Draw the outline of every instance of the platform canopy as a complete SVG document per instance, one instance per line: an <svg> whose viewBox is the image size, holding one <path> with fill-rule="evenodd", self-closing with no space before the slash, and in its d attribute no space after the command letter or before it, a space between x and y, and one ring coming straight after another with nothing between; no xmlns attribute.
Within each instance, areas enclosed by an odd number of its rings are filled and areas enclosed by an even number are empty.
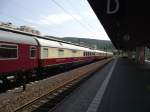
<svg viewBox="0 0 150 112"><path fill-rule="evenodd" d="M97 16L100 21L105 29L109 37L114 45L117 49L130 50L132 50L136 48L136 46L145 46L150 47L150 4L148 0L88 0L89 3L93 9Z"/></svg>

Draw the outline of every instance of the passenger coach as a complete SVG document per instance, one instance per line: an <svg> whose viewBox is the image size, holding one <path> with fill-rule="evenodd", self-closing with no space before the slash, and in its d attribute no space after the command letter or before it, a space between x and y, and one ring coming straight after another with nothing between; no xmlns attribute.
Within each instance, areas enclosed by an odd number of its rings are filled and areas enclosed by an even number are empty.
<svg viewBox="0 0 150 112"><path fill-rule="evenodd" d="M77 46L73 45L60 42L54 41L38 38L36 39L38 40L40 47L40 66L43 67L48 67L60 65L75 63L79 63L90 62L94 60L94 53L92 58L92 54L92 50L91 50L87 48ZM88 55L83 55L87 53L88 53L90 54Z"/></svg>
<svg viewBox="0 0 150 112"><path fill-rule="evenodd" d="M42 75L42 73L47 72L47 70L51 69L55 67L70 67L75 65L79 65L89 63L94 61L97 60L103 59L107 57L106 53L102 51L89 49L89 48L79 46L58 40L49 39L47 38L31 34L28 34L24 32L16 31L8 29L4 29L0 28L0 83L3 83L8 81L21 80L23 76L27 77L28 78L35 76ZM111 56L110 52L108 56Z"/></svg>
<svg viewBox="0 0 150 112"><path fill-rule="evenodd" d="M38 44L36 40L31 36L28 36L16 33L5 31L0 30L0 79L4 79L5 78L9 79L20 76L24 72L29 73L33 72L37 67L38 69L38 51L37 53L38 48Z"/></svg>

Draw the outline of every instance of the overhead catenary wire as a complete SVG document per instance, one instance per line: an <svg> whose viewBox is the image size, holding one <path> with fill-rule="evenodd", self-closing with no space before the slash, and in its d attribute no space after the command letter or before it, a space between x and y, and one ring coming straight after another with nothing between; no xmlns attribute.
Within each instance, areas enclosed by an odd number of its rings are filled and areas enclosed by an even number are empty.
<svg viewBox="0 0 150 112"><path fill-rule="evenodd" d="M11 20L11 19L17 20L17 22L19 22L20 23L20 25L26 25L29 24L29 27L30 25L36 26L37 27L37 24L33 23L33 22L30 22L23 19L21 19L15 16L9 15L4 12L0 11L0 14L8 18ZM53 32L53 35L50 36L56 36L57 37L56 33L57 34L57 32L53 30L52 28L49 27L49 26L46 26L47 28L46 29L49 30ZM40 29L37 29L37 30L40 30ZM47 35L47 34L44 34L44 35ZM24 24L23 23L24 23ZM32 27L32 26L31 26ZM52 30L53 30L53 31ZM60 36L59 36L60 37Z"/></svg>
<svg viewBox="0 0 150 112"><path fill-rule="evenodd" d="M95 19L97 19L97 21L99 21L99 25L101 25L101 22L98 19L94 11L93 11L92 7L89 4L87 0L85 0L85 2L87 2L88 3L82 4L82 5L85 5L85 7L89 7L91 9L91 15L93 13L93 17L95 15ZM82 16L83 18L82 13L80 13L80 11L78 11L78 9L75 7L75 5L72 4L71 0L65 0L71 6L70 8L72 8L74 12L74 11L79 14L79 15ZM87 19L84 19L84 22L86 22L87 25L89 28L95 28L95 26L92 25L87 21ZM104 28L101 26L106 35L108 36ZM95 35L98 35L94 33ZM102 35L99 33L99 35ZM93 29L92 29L93 32ZM81 0L82 1L82 0ZM84 1L84 0L83 0Z"/></svg>
<svg viewBox="0 0 150 112"><path fill-rule="evenodd" d="M81 13L78 11L77 12L78 9L74 7L74 5L69 1L71 0L66 0L68 1L64 0L71 6L72 10L78 14L83 17ZM85 19L84 23L86 20L86 23L89 29L90 27L90 30L93 26L90 24L89 23L85 18L84 21Z"/></svg>
<svg viewBox="0 0 150 112"><path fill-rule="evenodd" d="M34 14L33 12L34 12L33 10L30 10L23 5L23 4L18 3L17 1L12 1L19 4L18 6L20 6L20 8L24 9L24 11L26 11L27 13L31 15L31 14ZM73 15L71 16L76 22L79 22L80 25L81 25L81 27L86 27L86 25L83 24L82 22L79 21L77 18L73 16ZM89 28L88 27L86 28L86 32L87 30L91 30L90 27ZM96 35L93 33L93 31L88 31L94 35ZM64 8L67 11L64 13L69 12ZM86 22L86 24L89 24ZM70 16L70 13L69 16ZM30 23L32 23L30 22ZM62 7L63 8L63 7ZM52 21L51 22L52 22ZM88 33L87 34L88 34Z"/></svg>
<svg viewBox="0 0 150 112"><path fill-rule="evenodd" d="M54 0L50 0L55 4L61 9L68 15L74 19L85 31L89 31L90 33L90 34L94 35L92 31L85 25L81 22L74 16L68 11L60 4Z"/></svg>
<svg viewBox="0 0 150 112"><path fill-rule="evenodd" d="M62 10L63 8L63 11L73 18L73 20L75 20L79 25L80 23L80 25L86 32L89 31L89 33L86 33L84 32L86 35L90 33L92 35L93 34L94 35L92 31L90 31L90 29L88 27L78 20L79 19L69 13L66 9L59 4L58 5L57 2L54 0L52 1L56 4L57 4L58 7L60 8L60 6ZM30 24L34 26L37 26L37 24L31 21L32 22L28 21L27 21L23 19L21 19L18 17L6 14L7 13L3 12L0 11L1 14L9 18L15 19L16 20L21 23L26 23ZM18 3L20 4L17 6L21 6L19 7L25 10L23 11L25 11L29 14L31 14L29 15L33 14L34 11L31 10L31 11L22 4ZM17 3L19 2L15 1L13 2ZM50 30L52 30L51 28ZM49 27L48 28L49 30Z"/></svg>

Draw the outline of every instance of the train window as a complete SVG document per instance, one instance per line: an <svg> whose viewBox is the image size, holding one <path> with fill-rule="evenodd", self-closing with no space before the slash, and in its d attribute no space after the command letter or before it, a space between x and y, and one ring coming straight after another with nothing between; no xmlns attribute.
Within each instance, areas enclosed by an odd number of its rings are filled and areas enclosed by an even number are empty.
<svg viewBox="0 0 150 112"><path fill-rule="evenodd" d="M43 48L43 56L44 58L48 58L48 48Z"/></svg>
<svg viewBox="0 0 150 112"><path fill-rule="evenodd" d="M86 56L86 54L87 53L83 52L83 56Z"/></svg>
<svg viewBox="0 0 150 112"><path fill-rule="evenodd" d="M84 56L86 56L86 52L84 52Z"/></svg>
<svg viewBox="0 0 150 112"><path fill-rule="evenodd" d="M88 52L86 52L86 56L88 56Z"/></svg>
<svg viewBox="0 0 150 112"><path fill-rule="evenodd" d="M16 59L18 55L18 46L17 45L7 44L1 44L0 42L0 60L11 59Z"/></svg>
<svg viewBox="0 0 150 112"><path fill-rule="evenodd" d="M84 56L86 56L86 52L84 52Z"/></svg>
<svg viewBox="0 0 150 112"><path fill-rule="evenodd" d="M89 56L89 52L87 52L87 56Z"/></svg>
<svg viewBox="0 0 150 112"><path fill-rule="evenodd" d="M72 53L76 53L77 51L76 50L72 50Z"/></svg>
<svg viewBox="0 0 150 112"><path fill-rule="evenodd" d="M63 57L64 55L64 50L60 49L59 50L58 55L59 57Z"/></svg>
<svg viewBox="0 0 150 112"><path fill-rule="evenodd" d="M76 50L72 50L72 56L75 57L77 52Z"/></svg>
<svg viewBox="0 0 150 112"><path fill-rule="evenodd" d="M35 58L36 56L36 47L30 47L30 56L31 58Z"/></svg>

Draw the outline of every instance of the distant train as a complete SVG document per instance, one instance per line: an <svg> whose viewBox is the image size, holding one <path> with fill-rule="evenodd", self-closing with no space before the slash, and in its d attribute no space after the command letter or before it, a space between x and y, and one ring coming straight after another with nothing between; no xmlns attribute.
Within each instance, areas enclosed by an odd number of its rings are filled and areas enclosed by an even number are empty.
<svg viewBox="0 0 150 112"><path fill-rule="evenodd" d="M57 40L49 39L44 37L26 33L24 32L18 31L2 28L0 28L0 83L4 83L6 81L14 79L17 80L21 79L23 76L30 77L35 76L33 75L41 74L47 70L48 70L54 67L67 67L75 65L79 65L84 63L88 63L93 61L102 59L107 58L112 56L112 53L108 53L101 51L96 50L92 50L88 48L65 42Z"/></svg>

